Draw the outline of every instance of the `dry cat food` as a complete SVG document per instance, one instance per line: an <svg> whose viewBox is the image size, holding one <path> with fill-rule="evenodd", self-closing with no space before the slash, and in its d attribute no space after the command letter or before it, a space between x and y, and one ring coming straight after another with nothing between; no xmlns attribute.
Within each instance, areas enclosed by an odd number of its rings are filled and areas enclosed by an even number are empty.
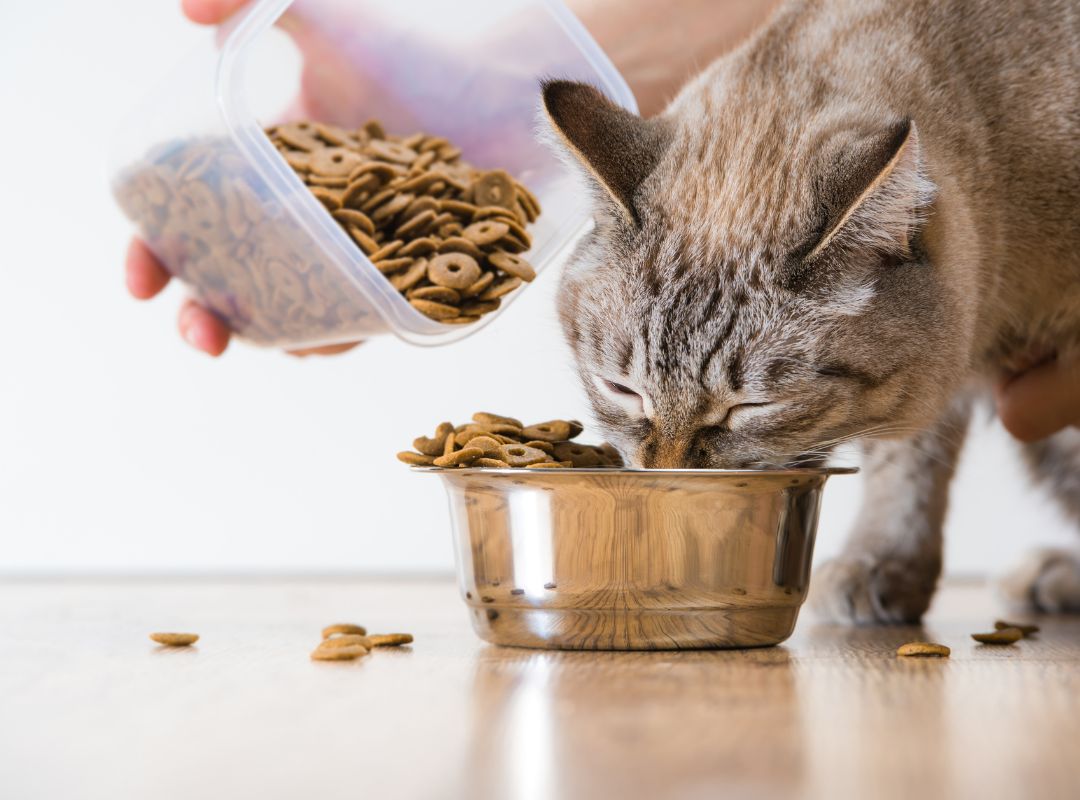
<svg viewBox="0 0 1080 800"><path fill-rule="evenodd" d="M1032 624L1026 624L1010 622L1002 620L997 620L994 625L995 629L999 631L1005 629L1014 628L1020 631L1026 637L1039 632L1039 626Z"/></svg>
<svg viewBox="0 0 1080 800"><path fill-rule="evenodd" d="M941 644L926 642L911 642L901 645L897 650L897 655L903 657L949 657L951 652L950 648Z"/></svg>
<svg viewBox="0 0 1080 800"><path fill-rule="evenodd" d="M175 647L182 647L189 646L199 640L199 635L192 633L176 633L158 632L150 634L150 637L153 641L166 646Z"/></svg>
<svg viewBox="0 0 1080 800"><path fill-rule="evenodd" d="M595 446L572 441L583 431L583 426L575 420L553 420L526 426L516 418L485 412L476 412L471 422L456 426L449 422L440 423L432 436L420 436L413 441L414 450L397 453L398 460L413 466L513 468L561 468L622 467L622 458L610 444Z"/></svg>
<svg viewBox="0 0 1080 800"><path fill-rule="evenodd" d="M449 324L470 323L498 307L502 298L535 275L533 269L520 255L532 245L526 228L541 212L535 196L503 171L481 171L460 160L460 152L445 139L420 134L404 137L388 136L376 122L351 131L315 123L291 123L266 130L287 162L357 244L419 311ZM243 154L227 139L178 139L159 145L118 176L113 190L119 205L174 274L192 286L198 298L247 339L267 346L362 339L365 331L383 329L366 300L330 256L311 246L311 233L282 209L280 200Z"/></svg>
<svg viewBox="0 0 1080 800"><path fill-rule="evenodd" d="M979 633L971 634L972 639L983 644L993 644L1010 645L1015 643L1024 637L1023 631L1018 628L1012 627L1004 627L996 630L990 633Z"/></svg>
<svg viewBox="0 0 1080 800"><path fill-rule="evenodd" d="M532 266L519 255L531 248L531 238L525 227L536 220L541 210L535 196L503 170L480 170L459 159L462 152L446 139L422 133L401 137L387 134L376 120L352 131L317 122L300 121L267 128L266 133L296 173L377 268L417 311L446 324L467 324L500 307L502 298L536 276Z"/></svg>
<svg viewBox="0 0 1080 800"><path fill-rule="evenodd" d="M368 635L365 627L352 624L337 624L328 626L322 630L322 641L309 656L314 660L330 661L351 660L367 655L374 647L397 646L413 643L412 634L402 633L376 634Z"/></svg>

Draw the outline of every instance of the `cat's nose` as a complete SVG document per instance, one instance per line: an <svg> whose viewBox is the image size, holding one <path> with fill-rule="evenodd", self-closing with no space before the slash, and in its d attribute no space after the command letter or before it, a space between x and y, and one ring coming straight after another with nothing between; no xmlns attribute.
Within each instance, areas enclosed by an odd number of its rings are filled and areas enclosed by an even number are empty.
<svg viewBox="0 0 1080 800"><path fill-rule="evenodd" d="M666 469L691 468L705 465L694 463L692 441L678 437L669 437L653 436L644 441L638 451L636 460L641 467L653 469Z"/></svg>

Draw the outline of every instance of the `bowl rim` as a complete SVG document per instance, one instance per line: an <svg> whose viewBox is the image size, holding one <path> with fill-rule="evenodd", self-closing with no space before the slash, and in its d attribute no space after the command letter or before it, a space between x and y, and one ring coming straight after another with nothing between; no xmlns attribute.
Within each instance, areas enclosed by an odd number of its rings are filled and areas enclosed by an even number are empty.
<svg viewBox="0 0 1080 800"><path fill-rule="evenodd" d="M677 476L692 476L726 478L771 476L782 477L786 476L849 475L859 473L860 467L799 467L776 469L691 469L681 468L565 467L539 469L474 467L450 468L427 466L409 466L410 472L443 475L477 475L508 476L537 475L542 476L555 474L630 475L637 477L646 477L652 475Z"/></svg>

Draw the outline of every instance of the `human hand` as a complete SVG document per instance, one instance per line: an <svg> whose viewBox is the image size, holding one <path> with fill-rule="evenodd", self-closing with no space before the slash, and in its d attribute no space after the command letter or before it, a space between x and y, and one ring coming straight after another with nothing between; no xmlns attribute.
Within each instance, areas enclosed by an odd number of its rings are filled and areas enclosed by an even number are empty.
<svg viewBox="0 0 1080 800"><path fill-rule="evenodd" d="M1010 434L1024 442L1033 442L1047 437L1067 427L1080 425L1080 361L1065 361L1054 357L1001 382L996 389L996 399L999 417Z"/></svg>
<svg viewBox="0 0 1080 800"><path fill-rule="evenodd" d="M182 337L195 348L215 357L221 355L227 348L232 332L220 318L193 299L189 299L181 307L178 317L178 327ZM125 267L126 286L131 295L140 300L152 299L165 288L172 277L143 241L134 238L128 248ZM182 0L183 11L188 18L199 24L214 25L222 23L244 5L247 0ZM288 22L283 17L283 23L299 41L311 45L303 50L316 53L320 49L314 43L317 37L308 29L294 21ZM315 96L305 90L297 101L301 111L337 103L336 98ZM351 350L358 343L348 343L323 347L293 351L292 355L333 354ZM305 75L312 69L319 69L320 60L306 59ZM302 85L306 87L317 84L303 79Z"/></svg>

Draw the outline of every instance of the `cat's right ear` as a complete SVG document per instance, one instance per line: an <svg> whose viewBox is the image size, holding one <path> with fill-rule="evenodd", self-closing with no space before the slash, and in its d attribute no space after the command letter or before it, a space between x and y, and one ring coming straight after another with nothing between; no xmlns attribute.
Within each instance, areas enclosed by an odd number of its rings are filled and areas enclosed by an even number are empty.
<svg viewBox="0 0 1080 800"><path fill-rule="evenodd" d="M633 201L638 189L655 168L669 141L669 129L662 119L647 120L618 106L593 87L583 83L561 80L549 80L542 84L543 105L554 132L562 145L587 171L621 216L636 227L640 221Z"/></svg>

